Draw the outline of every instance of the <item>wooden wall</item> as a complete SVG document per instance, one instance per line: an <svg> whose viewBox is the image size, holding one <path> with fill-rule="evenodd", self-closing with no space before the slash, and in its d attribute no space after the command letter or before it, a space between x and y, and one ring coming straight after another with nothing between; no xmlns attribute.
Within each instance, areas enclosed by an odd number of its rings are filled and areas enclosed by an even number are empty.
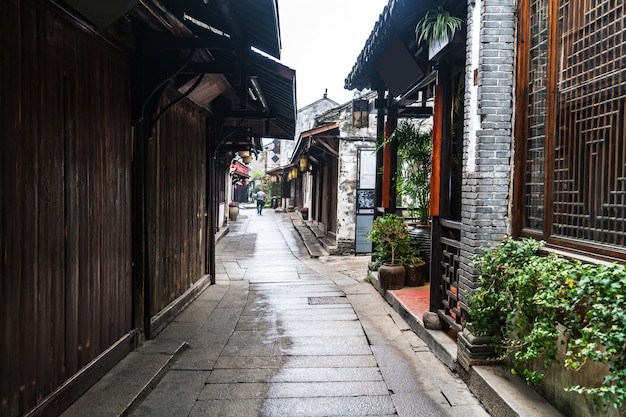
<svg viewBox="0 0 626 417"><path fill-rule="evenodd" d="M191 101L183 100L169 109L156 124L147 147L147 200L146 219L148 224L150 300L149 311L151 317L158 313L183 293L193 284L208 272L206 259L207 253L207 182L205 117ZM160 104L161 109L179 96L175 93L166 89Z"/></svg>
<svg viewBox="0 0 626 417"><path fill-rule="evenodd" d="M0 4L0 184L0 416L17 416L25 413L132 329L131 246L131 66L128 59L74 27L34 1L3 0Z"/></svg>

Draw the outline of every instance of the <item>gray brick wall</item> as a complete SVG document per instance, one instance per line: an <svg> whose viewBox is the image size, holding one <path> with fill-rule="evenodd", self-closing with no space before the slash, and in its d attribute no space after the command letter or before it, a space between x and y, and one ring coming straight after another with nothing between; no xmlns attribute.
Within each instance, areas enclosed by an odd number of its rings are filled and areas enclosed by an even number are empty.
<svg viewBox="0 0 626 417"><path fill-rule="evenodd" d="M483 0L477 3L472 0L468 0L468 36L467 51L464 156L464 168L462 190L461 275L461 287L469 291L477 286L477 277L471 265L473 257L486 248L494 246L507 236L511 230L510 203L512 191L513 123L515 64L516 0ZM478 126L472 125L469 101L469 87L473 84L475 68L478 76L477 97ZM471 58L475 48L471 41L471 32L480 30L480 37L477 68L472 67ZM473 21L472 9L480 6L480 22ZM475 170L468 171L468 158L474 156ZM473 146L473 152L469 152L469 146Z"/></svg>

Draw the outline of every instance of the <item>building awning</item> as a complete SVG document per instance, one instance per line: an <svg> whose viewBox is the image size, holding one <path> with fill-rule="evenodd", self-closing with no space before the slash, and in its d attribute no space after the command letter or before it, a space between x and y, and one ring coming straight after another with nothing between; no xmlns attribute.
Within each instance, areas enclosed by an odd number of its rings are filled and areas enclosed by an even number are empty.
<svg viewBox="0 0 626 417"><path fill-rule="evenodd" d="M229 172L232 177L238 179L246 179L250 178L249 172L249 168L240 162L235 160L233 160L230 166L230 170Z"/></svg>
<svg viewBox="0 0 626 417"><path fill-rule="evenodd" d="M216 137L217 153L244 150L260 151L262 137L293 140L295 132L296 107L295 90L295 71L273 60L280 57L281 42L278 21L278 9L277 0L260 0L214 1L192 0L176 3L164 3L153 0L143 0L132 10L132 17L138 19L152 31L144 48L151 60L144 67L173 84L180 94L211 113L221 122ZM156 86L148 85L145 90L152 91ZM164 80L154 79L155 85Z"/></svg>
<svg viewBox="0 0 626 417"><path fill-rule="evenodd" d="M332 122L334 123L329 123L322 126L317 127L301 133L300 136L302 138L314 136L329 132L331 131L339 128L339 123L337 122Z"/></svg>
<svg viewBox="0 0 626 417"><path fill-rule="evenodd" d="M270 175L271 176L282 176L284 168L285 169L287 168L285 167L280 166L266 170L266 174Z"/></svg>
<svg viewBox="0 0 626 417"><path fill-rule="evenodd" d="M338 157L337 143L336 139L339 135L339 122L333 122L309 130L301 133L291 158L290 162L295 165L303 154L316 155L320 157L325 154L335 158Z"/></svg>
<svg viewBox="0 0 626 417"><path fill-rule="evenodd" d="M279 60L281 48L278 7L277 0L239 0L235 1L211 0L188 0L183 2L150 0L110 0L106 1L96 0L64 0L86 19L102 30L133 9L131 13L139 16L153 29L160 30L165 29L177 38L186 38L199 40L209 34L217 38L222 37L243 45L252 46Z"/></svg>
<svg viewBox="0 0 626 417"><path fill-rule="evenodd" d="M278 8L277 0L257 0L217 1L190 0L172 5L171 10L179 20L184 21L187 26L191 28L196 36L210 36L212 31L214 37L222 36L239 43L243 42L276 58L280 59L281 47Z"/></svg>
<svg viewBox="0 0 626 417"><path fill-rule="evenodd" d="M400 43L407 47L413 56L417 47L415 39L415 27L420 18L425 14L428 9L437 6L437 0L390 0L383 10L352 69L345 80L345 88L349 90L356 89L361 90L367 88L376 89L378 84L382 84L385 80L379 70L384 69L385 64L390 64L389 59L402 59L406 58L405 52L397 46ZM418 62L421 70L425 70L423 63Z"/></svg>
<svg viewBox="0 0 626 417"><path fill-rule="evenodd" d="M296 115L295 82L295 71L271 59L256 53L252 52L248 72L248 84L246 104L242 109L231 109L225 112L225 120L220 132L219 136L227 139L221 143L220 150L237 150L238 142L249 137L262 138L271 138L293 140L295 135Z"/></svg>

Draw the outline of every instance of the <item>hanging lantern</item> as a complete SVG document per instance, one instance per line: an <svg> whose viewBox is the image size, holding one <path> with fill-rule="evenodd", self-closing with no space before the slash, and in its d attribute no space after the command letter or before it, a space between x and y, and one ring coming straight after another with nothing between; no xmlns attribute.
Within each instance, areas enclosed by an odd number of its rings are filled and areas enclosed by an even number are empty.
<svg viewBox="0 0 626 417"><path fill-rule="evenodd" d="M244 163L249 164L252 160L252 156L249 155L243 158L242 159Z"/></svg>
<svg viewBox="0 0 626 417"><path fill-rule="evenodd" d="M307 171L308 167L308 156L305 154L304 154L300 157L299 162L299 167L301 172L303 172Z"/></svg>
<svg viewBox="0 0 626 417"><path fill-rule="evenodd" d="M250 151L246 150L239 150L238 153L239 157L243 159L247 157L250 157Z"/></svg>
<svg viewBox="0 0 626 417"><path fill-rule="evenodd" d="M270 182L272 183L276 183L278 180L277 176L272 175L270 178Z"/></svg>
<svg viewBox="0 0 626 417"><path fill-rule="evenodd" d="M294 167L291 169L292 179L297 179L298 177L298 169L295 167Z"/></svg>

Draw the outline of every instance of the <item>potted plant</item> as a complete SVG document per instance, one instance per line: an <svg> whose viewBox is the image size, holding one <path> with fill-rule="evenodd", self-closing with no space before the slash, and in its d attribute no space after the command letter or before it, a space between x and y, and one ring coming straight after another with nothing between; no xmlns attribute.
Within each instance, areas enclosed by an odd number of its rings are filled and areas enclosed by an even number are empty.
<svg viewBox="0 0 626 417"><path fill-rule="evenodd" d="M303 220L308 220L308 214L309 210L308 207L304 207L300 209L301 215Z"/></svg>
<svg viewBox="0 0 626 417"><path fill-rule="evenodd" d="M459 33L463 27L464 20L439 6L435 9L427 11L422 19L420 19L415 28L416 40L418 44L424 41L428 42L429 52L429 59L433 59L438 54L454 39L456 33Z"/></svg>
<svg viewBox="0 0 626 417"><path fill-rule="evenodd" d="M390 137L386 139L386 143L396 142L401 167L397 182L398 193L406 204L410 213L415 214L420 224L427 225L430 219L429 214L430 179L432 164L431 158L432 154L432 130L422 129L420 125L416 125L403 119L396 128Z"/></svg>
<svg viewBox="0 0 626 417"><path fill-rule="evenodd" d="M432 165L432 129L423 129L420 124L415 124L404 120L398 124L391 136L385 140L388 142L395 141L397 147L400 167L397 178L397 188L398 194L411 216L415 217L418 223L410 229L410 239L422 258L427 264L430 260L430 245L431 241L430 224L430 180Z"/></svg>
<svg viewBox="0 0 626 417"><path fill-rule="evenodd" d="M232 221L236 221L237 217L238 217L239 209L238 203L232 200L229 204L229 219Z"/></svg>
<svg viewBox="0 0 626 417"><path fill-rule="evenodd" d="M405 268L405 286L412 287L424 286L428 276L428 264L421 259L418 255L419 253L415 249L411 248L410 252L403 256L402 257L402 262Z"/></svg>
<svg viewBox="0 0 626 417"><path fill-rule="evenodd" d="M405 270L404 265L396 260L396 254L398 250L405 250L408 245L408 229L402 218L392 214L388 214L374 219L372 225L372 230L367 237L375 244L376 252L384 256L388 253L389 259L382 259L382 265L379 266L378 272L381 289L399 289L404 286L405 274Z"/></svg>

